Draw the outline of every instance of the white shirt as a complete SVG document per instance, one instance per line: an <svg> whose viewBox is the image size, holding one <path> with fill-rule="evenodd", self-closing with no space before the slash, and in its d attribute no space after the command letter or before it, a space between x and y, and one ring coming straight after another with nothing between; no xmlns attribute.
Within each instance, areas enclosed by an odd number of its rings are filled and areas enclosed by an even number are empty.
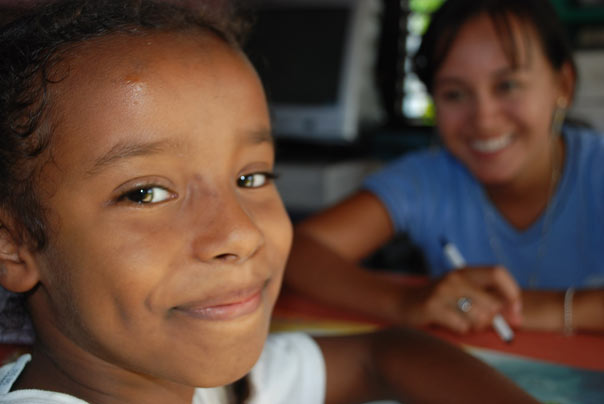
<svg viewBox="0 0 604 404"><path fill-rule="evenodd" d="M264 349L258 361L251 371L252 394L249 404L323 404L325 395L325 364L320 349L313 339L303 333L283 333L270 335L266 342ZM20 356L16 361L0 368L0 404L89 404L86 402L66 394L42 390L23 390L9 391L31 358L30 354ZM195 390L192 404L227 404L225 388L221 387L215 388L199 388Z"/></svg>

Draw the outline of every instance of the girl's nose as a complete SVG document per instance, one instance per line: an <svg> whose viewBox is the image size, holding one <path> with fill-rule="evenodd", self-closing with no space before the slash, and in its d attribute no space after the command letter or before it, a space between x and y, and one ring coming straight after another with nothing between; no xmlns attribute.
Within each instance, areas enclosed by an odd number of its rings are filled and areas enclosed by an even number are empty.
<svg viewBox="0 0 604 404"><path fill-rule="evenodd" d="M235 195L227 199L222 199L215 209L211 218L202 222L196 230L197 234L193 242L194 257L204 262L213 262L217 261L236 264L245 262L257 253L264 243L264 237L253 216ZM210 213L205 211L204 215Z"/></svg>

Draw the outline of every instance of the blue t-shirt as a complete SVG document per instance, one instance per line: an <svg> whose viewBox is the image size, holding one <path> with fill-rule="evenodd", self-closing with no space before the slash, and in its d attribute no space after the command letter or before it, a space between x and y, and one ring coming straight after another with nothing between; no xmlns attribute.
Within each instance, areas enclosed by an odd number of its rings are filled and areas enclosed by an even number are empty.
<svg viewBox="0 0 604 404"><path fill-rule="evenodd" d="M469 266L492 265L503 265L512 273L521 286L542 289L563 289L569 287L604 287L604 136L582 128L565 127L563 135L567 147L562 177L546 211L527 229L520 231L511 226L492 204L481 186L465 167L444 149L427 150L404 156L366 179L363 187L374 194L384 203L397 232L406 232L425 254L431 275L440 276L453 268L444 257L440 241L443 237L457 245Z"/></svg>

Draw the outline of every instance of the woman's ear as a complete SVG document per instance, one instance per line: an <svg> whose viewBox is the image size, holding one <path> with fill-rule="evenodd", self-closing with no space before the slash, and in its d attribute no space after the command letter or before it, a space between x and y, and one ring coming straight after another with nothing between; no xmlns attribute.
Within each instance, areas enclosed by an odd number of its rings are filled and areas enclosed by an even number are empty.
<svg viewBox="0 0 604 404"><path fill-rule="evenodd" d="M25 292L30 290L39 282L39 273L32 249L25 242L14 236L13 232L4 223L0 222L0 284L6 289L13 292Z"/></svg>
<svg viewBox="0 0 604 404"><path fill-rule="evenodd" d="M568 107L572 102L573 100L576 82L576 72L574 66L569 62L565 62L562 66L559 71L560 95L557 99L563 99Z"/></svg>

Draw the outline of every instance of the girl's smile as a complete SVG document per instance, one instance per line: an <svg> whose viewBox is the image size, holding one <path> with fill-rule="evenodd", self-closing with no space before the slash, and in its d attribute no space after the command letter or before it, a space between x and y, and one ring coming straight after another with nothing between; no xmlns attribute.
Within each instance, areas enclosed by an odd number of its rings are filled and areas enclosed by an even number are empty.
<svg viewBox="0 0 604 404"><path fill-rule="evenodd" d="M41 319L39 333L58 344L46 355L65 358L56 363L70 363L74 357L93 365L86 384L108 376L97 372L118 372L127 379L134 377L140 383L170 380L182 388L222 385L242 377L258 359L268 332L271 312L279 291L283 270L291 242L291 225L273 182L274 151L264 93L257 75L244 56L213 35L183 32L136 35L113 35L78 45L78 57L67 57L58 67L71 73L50 88L52 96L67 93L68 97L53 97L53 110L58 122L49 150L53 156L41 174L52 224L48 248L36 255L40 286L32 293L32 316Z"/></svg>
<svg viewBox="0 0 604 404"><path fill-rule="evenodd" d="M175 311L193 317L205 320L230 320L253 313L258 310L261 304L263 296L270 282L265 280L261 285L248 288L235 290L205 297L200 301L187 302L174 308Z"/></svg>

